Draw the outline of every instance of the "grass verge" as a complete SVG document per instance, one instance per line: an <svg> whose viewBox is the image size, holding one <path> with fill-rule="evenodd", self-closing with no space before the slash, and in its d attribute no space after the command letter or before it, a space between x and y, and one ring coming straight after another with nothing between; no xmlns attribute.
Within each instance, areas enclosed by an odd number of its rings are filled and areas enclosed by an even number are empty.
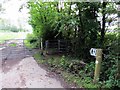
<svg viewBox="0 0 120 90"><path fill-rule="evenodd" d="M9 46L14 47L18 46L17 45L16 43L12 43L10 44L9 45Z"/></svg>
<svg viewBox="0 0 120 90"><path fill-rule="evenodd" d="M75 64L73 65L72 66L73 62L75 62L74 60L72 61L73 60L64 56L57 56L59 55L55 56L45 56L47 57L40 56L37 52L34 56L34 57L38 63L39 64L43 64L47 66L49 70L50 70L62 76L67 83L70 84L75 83L73 84L77 86L75 87L82 88L100 88L101 86L101 84L99 83L95 84L92 82L92 78L86 75L85 74L85 73L78 74L72 73L74 72L69 70L73 68L71 67L76 65ZM80 72L84 72L85 71L79 70Z"/></svg>

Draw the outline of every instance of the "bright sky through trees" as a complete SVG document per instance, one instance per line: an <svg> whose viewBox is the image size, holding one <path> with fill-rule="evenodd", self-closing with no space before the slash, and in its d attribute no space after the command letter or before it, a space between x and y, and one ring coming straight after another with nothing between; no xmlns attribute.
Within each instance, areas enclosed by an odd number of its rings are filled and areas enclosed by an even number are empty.
<svg viewBox="0 0 120 90"><path fill-rule="evenodd" d="M2 8L6 9L5 10L4 13L1 14L0 17L1 18L8 21L9 22L11 22L9 23L18 27L18 28L21 27L28 29L30 29L30 26L28 24L28 19L29 15L28 12L29 10L28 9L24 7L21 11L20 13L19 9L21 6L22 5L26 3L28 1L26 0L0 0L2 3ZM2 2L3 1L5 2Z"/></svg>

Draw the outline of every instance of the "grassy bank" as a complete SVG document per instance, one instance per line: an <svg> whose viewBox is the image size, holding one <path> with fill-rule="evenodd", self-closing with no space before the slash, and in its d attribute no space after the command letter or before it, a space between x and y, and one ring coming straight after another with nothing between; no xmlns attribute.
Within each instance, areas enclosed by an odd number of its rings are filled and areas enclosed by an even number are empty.
<svg viewBox="0 0 120 90"><path fill-rule="evenodd" d="M93 83L93 75L92 75L92 78L91 75L88 74L91 74L91 72L92 72L92 74L93 74L93 71L89 72L89 70L92 70L93 68L90 68L93 67L93 66L90 67L90 66L88 67L88 65L85 66L82 66L82 64L81 63L79 63L79 60L73 60L73 58L69 58L64 56L46 56L46 57L41 56L38 53L36 54L34 56L37 61L39 64L43 64L47 66L49 70L50 70L58 74L64 78L65 81L67 82L68 84L73 84L76 85L76 87L79 87L80 88L82 87L82 88L100 88L101 87L101 83L100 82L96 84ZM89 67L89 70L88 70ZM78 65L80 65L78 66ZM81 69L81 70L80 70Z"/></svg>

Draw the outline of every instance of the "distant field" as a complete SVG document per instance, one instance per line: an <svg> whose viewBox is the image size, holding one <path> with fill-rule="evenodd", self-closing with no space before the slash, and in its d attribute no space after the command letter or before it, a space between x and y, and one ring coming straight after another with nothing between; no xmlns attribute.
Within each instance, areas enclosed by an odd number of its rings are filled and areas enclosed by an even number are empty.
<svg viewBox="0 0 120 90"><path fill-rule="evenodd" d="M12 32L0 32L0 43L4 42L4 40L13 39L25 39L27 34L26 32L20 32L16 33Z"/></svg>

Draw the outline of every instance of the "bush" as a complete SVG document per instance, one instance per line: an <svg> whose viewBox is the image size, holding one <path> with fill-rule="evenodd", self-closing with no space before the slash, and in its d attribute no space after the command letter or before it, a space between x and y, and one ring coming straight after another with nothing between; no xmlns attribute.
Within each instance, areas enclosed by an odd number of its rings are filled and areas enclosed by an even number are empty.
<svg viewBox="0 0 120 90"><path fill-rule="evenodd" d="M66 73L70 73L69 74L65 75L62 76L68 80L68 81L76 83L80 86L81 85L86 88L111 88L120 87L119 82L120 78L119 80L118 63L118 59L120 58L119 53L119 44L118 40L120 40L120 38L118 38L118 35L114 34L110 34L106 36L106 41L105 46L107 47L104 47L104 58L102 62L101 70L100 75L100 79L98 83L96 84L95 84L92 82L94 77L95 64L96 63L92 61L89 63L85 64L81 63L81 61L77 59L72 58L64 56L64 55L61 57L57 57L59 58L53 57L49 59L43 61L49 65L47 66L53 67L51 68L55 70L53 71L57 71L60 70Z"/></svg>
<svg viewBox="0 0 120 90"><path fill-rule="evenodd" d="M20 32L16 29L11 29L12 32Z"/></svg>
<svg viewBox="0 0 120 90"><path fill-rule="evenodd" d="M32 34L28 34L27 37L27 39L25 41L25 45L29 48L36 48L40 45L39 44L37 37Z"/></svg>
<svg viewBox="0 0 120 90"><path fill-rule="evenodd" d="M104 58L102 63L102 67L100 80L104 82L106 84L103 86L109 88L120 87L120 84L119 86L118 82L120 79L120 78L117 77L118 73L119 75L118 68L118 59L120 58L119 53L119 49L120 45L119 47L119 42L118 42L120 39L118 36L118 34L108 34L106 37L106 42L105 47L106 45L104 53Z"/></svg>

